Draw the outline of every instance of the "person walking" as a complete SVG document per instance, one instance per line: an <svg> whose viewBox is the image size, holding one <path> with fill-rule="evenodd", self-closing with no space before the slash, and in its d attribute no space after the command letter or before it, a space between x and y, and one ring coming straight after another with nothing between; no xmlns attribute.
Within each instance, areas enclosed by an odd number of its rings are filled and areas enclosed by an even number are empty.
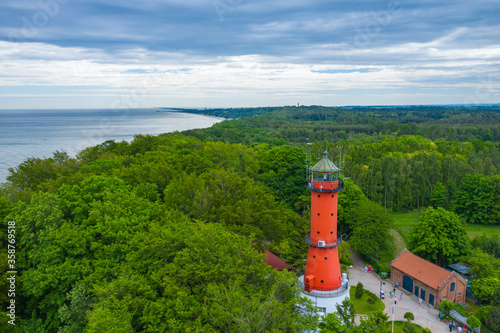
<svg viewBox="0 0 500 333"><path fill-rule="evenodd" d="M421 306L422 302L422 298L419 298L419 306Z"/></svg>
<svg viewBox="0 0 500 333"><path fill-rule="evenodd" d="M400 299L402 300L403 294L402 292L400 295Z"/></svg>
<svg viewBox="0 0 500 333"><path fill-rule="evenodd" d="M453 325L451 322L449 325L449 332L452 332L453 326Z"/></svg>

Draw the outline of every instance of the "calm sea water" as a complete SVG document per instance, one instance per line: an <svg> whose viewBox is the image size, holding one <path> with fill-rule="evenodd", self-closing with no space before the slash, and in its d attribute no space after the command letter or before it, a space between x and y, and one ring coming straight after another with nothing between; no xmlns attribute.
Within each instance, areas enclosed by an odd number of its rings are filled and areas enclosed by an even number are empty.
<svg viewBox="0 0 500 333"><path fill-rule="evenodd" d="M0 110L0 182L5 182L8 173L8 168L17 166L29 157L49 157L57 150L66 152L72 157L83 148L96 145L108 140L123 141L131 141L136 134L148 134L155 135L170 132L209 127L223 119L218 118L158 109L96 109L86 110L80 109L78 110Z"/></svg>

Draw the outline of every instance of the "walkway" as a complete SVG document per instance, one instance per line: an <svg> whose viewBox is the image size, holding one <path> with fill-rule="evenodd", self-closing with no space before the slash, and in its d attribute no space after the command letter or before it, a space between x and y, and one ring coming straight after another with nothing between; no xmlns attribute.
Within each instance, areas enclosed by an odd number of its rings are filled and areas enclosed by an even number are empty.
<svg viewBox="0 0 500 333"><path fill-rule="evenodd" d="M416 296L410 294L401 288L396 288L397 302L395 309L395 320L406 321L403 316L407 312L412 312L416 318L413 322L423 327L429 327L433 333L442 332L449 332L449 328L445 323L441 322L438 318L439 311L428 304L424 302L420 307ZM370 273L364 273L364 263L354 254L352 258L353 262L353 267L349 269L349 278L351 286L355 286L359 282L363 283L364 288L378 296L380 295L381 282L385 281L386 285L382 285L385 295L384 304L385 302L385 313L389 315L392 321L392 305L395 299L389 297L389 293L393 288L393 284L388 280L381 280L374 272ZM404 298L399 299L402 292ZM428 319L431 319L430 326Z"/></svg>

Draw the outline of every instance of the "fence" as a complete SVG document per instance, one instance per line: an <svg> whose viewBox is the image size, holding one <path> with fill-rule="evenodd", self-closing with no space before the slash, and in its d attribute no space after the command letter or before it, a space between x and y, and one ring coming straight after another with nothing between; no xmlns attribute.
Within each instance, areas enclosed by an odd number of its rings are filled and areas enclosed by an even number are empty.
<svg viewBox="0 0 500 333"><path fill-rule="evenodd" d="M456 311L455 310L451 310L449 315L458 321L459 321L463 324L467 324L467 318L464 316L463 316ZM474 332L480 333L481 329L480 327L476 327L472 328Z"/></svg>

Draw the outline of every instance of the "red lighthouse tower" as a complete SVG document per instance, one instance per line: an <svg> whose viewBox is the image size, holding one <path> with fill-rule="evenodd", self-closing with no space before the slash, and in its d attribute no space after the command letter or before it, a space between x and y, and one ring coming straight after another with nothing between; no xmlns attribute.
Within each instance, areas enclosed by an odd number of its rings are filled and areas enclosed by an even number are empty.
<svg viewBox="0 0 500 333"><path fill-rule="evenodd" d="M306 241L309 245L308 254L303 281L305 292L323 296L337 295L345 292L348 287L347 277L345 275L343 280L339 260L338 247L341 243L341 239L337 237L337 216L338 194L343 188L343 179L340 174L342 169L337 167L327 156L326 150L324 156L317 164L310 169L308 188L311 192L311 227L310 236Z"/></svg>

